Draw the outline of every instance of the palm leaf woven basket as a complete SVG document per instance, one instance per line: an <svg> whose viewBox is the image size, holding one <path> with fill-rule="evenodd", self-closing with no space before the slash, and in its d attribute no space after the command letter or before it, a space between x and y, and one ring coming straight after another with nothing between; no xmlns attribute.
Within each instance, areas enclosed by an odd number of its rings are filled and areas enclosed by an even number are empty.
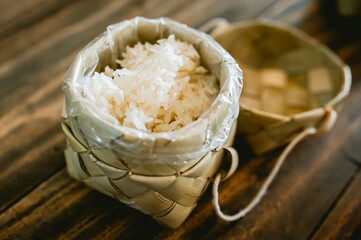
<svg viewBox="0 0 361 240"><path fill-rule="evenodd" d="M231 147L236 130L235 126L239 108L238 104L242 83L241 71L232 57L216 42L208 35L168 19L161 18L153 20L138 17L108 27L106 32L87 45L77 56L65 77L63 83L65 98L62 116L66 119L62 125L68 144L65 150L68 173L73 177L107 195L152 217L157 221L172 228L178 227L188 216L205 190L212 177L218 170L223 158L223 151L227 152L236 163L238 159L237 153ZM115 60L120 57L126 46L141 42L154 42L158 39L167 37L173 33L177 39L193 44L199 53L203 63L218 79L221 89L216 99L208 110L192 123L174 132L150 133L121 126L115 126L103 119L100 113L82 100L81 93L77 91L77 81L82 78L91 76L96 71L101 71L108 65L115 67Z"/></svg>
<svg viewBox="0 0 361 240"><path fill-rule="evenodd" d="M226 221L235 221L245 216L259 203L278 173L287 156L298 143L307 136L318 134L331 129L337 118L337 113L344 98L348 95L351 84L351 76L350 69L328 48L300 31L281 23L267 20L248 21L230 24L223 19L213 19L200 28L204 31L214 29L211 34L236 60L244 71L244 89L239 103L240 111L238 118L238 132L244 135L253 151L257 154L261 154L288 143L278 158L275 165L257 193L248 205L231 215L224 214L218 202L218 187L222 176L218 173L215 178L212 190L213 194L213 203L217 216Z"/></svg>
<svg viewBox="0 0 361 240"><path fill-rule="evenodd" d="M245 134L248 142L254 152L258 154L264 153L289 142L304 129L311 127L320 128L325 121L329 122L331 117L335 120L341 104L350 91L351 81L350 68L336 55L329 49L301 31L279 22L268 20L246 21L229 24L224 20L216 19L213 24L217 25L210 35L219 43L236 59L244 73L244 86L240 102L240 113L238 119L238 133Z"/></svg>

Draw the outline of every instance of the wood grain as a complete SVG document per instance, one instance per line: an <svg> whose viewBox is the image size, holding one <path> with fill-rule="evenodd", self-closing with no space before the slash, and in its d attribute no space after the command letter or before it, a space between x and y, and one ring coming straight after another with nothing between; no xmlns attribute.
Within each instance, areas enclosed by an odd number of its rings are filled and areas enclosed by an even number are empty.
<svg viewBox="0 0 361 240"><path fill-rule="evenodd" d="M45 0L34 0L30 1L24 0L20 0L15 4L10 0L2 0L0 3L0 39L5 38L45 18L50 15L54 14L58 11L73 3L77 1L65 0L53 0L49 1Z"/></svg>
<svg viewBox="0 0 361 240"><path fill-rule="evenodd" d="M361 206L360 202L361 194L361 175L359 172L354 178L350 184L350 186L345 192L340 200L336 205L320 228L317 232L313 237L313 239L342 239L340 238L361 239L361 220L359 216L361 216Z"/></svg>
<svg viewBox="0 0 361 240"><path fill-rule="evenodd" d="M21 0L17 4L7 0L2 0L0 12L0 127L0 235L0 239L307 239L359 239L361 235L360 219L361 203L360 190L361 136L361 32L347 26L361 26L352 19L344 19L337 16L335 6L322 0L267 0L255 1L184 0L176 1L124 0L30 1ZM60 127L61 120L60 111L62 101L61 82L64 75L76 53L89 41L104 30L107 25L138 15L153 18L165 16L197 28L213 17L223 17L231 21L264 17L276 19L293 24L327 45L351 66L353 74L353 87L335 126L331 132L315 137L309 137L299 144L289 157L262 202L245 218L232 223L224 222L215 216L211 202L211 193L208 189L187 221L177 230L166 229L146 216L69 178L64 168L63 146L65 140ZM254 157L241 136L237 136L235 145L241 157L241 163L235 175L220 186L221 206L226 213L232 213L246 205L261 185L274 164L274 158L282 149L261 157Z"/></svg>

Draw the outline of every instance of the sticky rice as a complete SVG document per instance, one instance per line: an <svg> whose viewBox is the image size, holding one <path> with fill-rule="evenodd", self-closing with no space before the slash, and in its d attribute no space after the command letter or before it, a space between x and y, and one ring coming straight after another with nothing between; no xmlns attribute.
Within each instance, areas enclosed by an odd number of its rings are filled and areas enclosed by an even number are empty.
<svg viewBox="0 0 361 240"><path fill-rule="evenodd" d="M194 121L211 106L219 91L219 83L214 75L201 65L200 55L191 44L175 39L175 35L171 35L166 39L159 39L156 44L144 43L138 43L132 47L128 46L121 59L116 61L121 66L117 69L113 69L106 65L104 72L96 72L90 77L85 77L80 80L78 86L83 98L93 103L116 124L149 132L164 132L176 130Z"/></svg>

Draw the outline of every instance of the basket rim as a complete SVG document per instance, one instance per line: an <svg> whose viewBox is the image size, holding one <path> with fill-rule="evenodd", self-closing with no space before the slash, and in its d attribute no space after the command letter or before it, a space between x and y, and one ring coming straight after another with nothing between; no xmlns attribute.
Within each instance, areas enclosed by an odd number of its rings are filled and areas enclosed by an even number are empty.
<svg viewBox="0 0 361 240"><path fill-rule="evenodd" d="M136 17L107 27L107 31L101 34L78 53L63 81L63 89L65 93L66 104L65 111L71 121L77 116L82 116L81 125L86 127L86 131L81 131L86 139L90 139L94 144L114 148L120 146L128 149L131 156L137 156L145 151L154 158L160 154L166 158L170 156L187 159L223 145L227 139L231 129L238 115L239 106L238 101L242 86L242 72L238 65L231 55L213 39L209 35L167 18L149 19L142 17ZM103 47L111 41L111 35L124 29L137 26L142 23L148 23L161 29L165 29L179 37L185 36L199 50L204 51L202 55L207 54L215 59L209 62L213 65L215 60L220 67L217 78L220 82L221 86L220 90L211 106L195 121L175 131L154 133L114 124L110 121L101 118L95 111L79 100L80 93L74 88L78 79L92 73L99 61L92 61L92 54ZM160 31L159 38L163 36Z"/></svg>

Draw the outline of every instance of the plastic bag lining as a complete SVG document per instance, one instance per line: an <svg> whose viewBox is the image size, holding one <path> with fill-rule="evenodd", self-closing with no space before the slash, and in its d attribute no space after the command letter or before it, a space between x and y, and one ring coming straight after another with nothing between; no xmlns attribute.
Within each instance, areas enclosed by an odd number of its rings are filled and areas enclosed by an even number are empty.
<svg viewBox="0 0 361 240"><path fill-rule="evenodd" d="M159 162L174 165L185 164L199 159L212 149L218 149L224 144L237 117L239 109L238 102L242 87L242 73L235 61L219 44L208 35L166 18L162 18L153 20L140 17L107 26L107 30L92 41L79 52L63 80L63 90L65 94L65 104L66 112L75 134L83 136L89 148L100 150L112 154L126 162L130 161L135 164L155 163ZM213 73L220 82L221 89L217 97L209 109L205 112L195 121L173 132L149 133L139 130L122 126L117 122L111 120L104 115L99 107L83 98L77 83L80 78L89 78L96 71L103 71L105 66L109 64L112 68L116 67L115 60L119 58L127 45L133 45L139 42L154 42L158 39L166 37L173 33L176 38L194 45L201 57L202 64Z"/></svg>

